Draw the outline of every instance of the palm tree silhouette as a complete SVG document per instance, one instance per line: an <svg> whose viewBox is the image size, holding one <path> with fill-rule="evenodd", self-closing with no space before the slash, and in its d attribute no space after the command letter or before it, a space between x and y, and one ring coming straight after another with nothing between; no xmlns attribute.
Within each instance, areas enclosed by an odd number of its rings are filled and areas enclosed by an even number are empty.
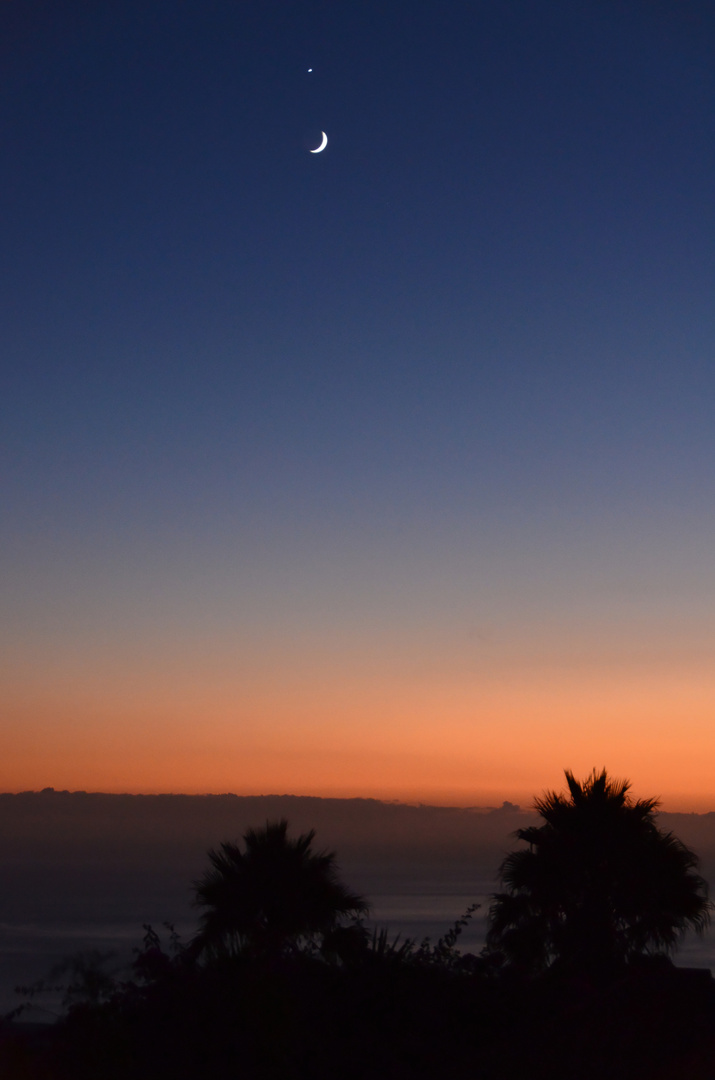
<svg viewBox="0 0 715 1080"><path fill-rule="evenodd" d="M192 946L195 953L206 952L216 955L235 955L240 952L273 957L319 940L338 925L342 917L367 913L368 905L364 898L348 890L338 879L335 852L312 850L314 829L291 840L287 836L288 822L284 819L259 829L249 829L243 836L244 850L237 843L227 842L207 852L212 866L196 884L196 905L205 909L200 921L200 931Z"/></svg>
<svg viewBox="0 0 715 1080"><path fill-rule="evenodd" d="M607 974L640 954L672 952L687 928L702 932L709 922L711 906L706 882L698 875L698 857L673 835L658 828L656 821L657 799L633 800L628 794L630 782L611 779L604 768L599 774L594 770L582 784L567 769L568 794L549 792L534 802L545 824L518 830L515 835L530 846L508 854L499 871L506 891L494 894L489 914L488 950L497 951L518 968L534 972L551 966Z"/></svg>

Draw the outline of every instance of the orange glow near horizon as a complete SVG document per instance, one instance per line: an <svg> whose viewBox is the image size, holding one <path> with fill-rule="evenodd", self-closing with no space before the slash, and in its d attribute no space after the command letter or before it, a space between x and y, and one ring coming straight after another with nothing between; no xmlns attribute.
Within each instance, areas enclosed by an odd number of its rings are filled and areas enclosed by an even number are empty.
<svg viewBox="0 0 715 1080"><path fill-rule="evenodd" d="M630 778L635 796L659 796L664 809L703 811L715 809L715 731L711 723L715 693L713 679L685 671L596 674L592 671L540 671L509 678L502 674L447 682L428 675L407 681L383 677L364 681L295 673L278 688L261 678L234 684L176 678L173 686L147 683L110 687L103 677L67 688L67 703L58 706L56 684L36 685L32 696L19 692L5 703L14 722L9 726L0 771L1 790L58 789L148 793L189 793L284 794L391 799L447 805L499 805L505 799L527 806L545 788L562 788L564 767L581 776L604 765L613 776ZM681 722L687 720L688 738L683 740Z"/></svg>

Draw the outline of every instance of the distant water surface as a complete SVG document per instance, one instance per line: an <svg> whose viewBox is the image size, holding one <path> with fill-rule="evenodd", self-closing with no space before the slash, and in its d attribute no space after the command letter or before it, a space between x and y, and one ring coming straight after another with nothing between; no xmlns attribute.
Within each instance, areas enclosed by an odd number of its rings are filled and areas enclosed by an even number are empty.
<svg viewBox="0 0 715 1080"><path fill-rule="evenodd" d="M207 867L207 850L226 839L240 839L247 828L286 817L292 834L316 828L315 848L336 850L342 879L371 902L370 925L387 928L389 938L438 941L475 901L481 905L458 940L461 950L479 952L484 941L486 916L501 860L515 846L514 831L536 821L533 813L507 803L499 809L417 807L365 799L342 800L287 796L142 796L49 792L0 796L0 1014L19 1004L13 987L33 983L68 956L87 951L113 952L115 965L127 967L143 939L142 923L150 923L169 944L163 921L173 922L185 941L196 931L196 911L191 905L195 884ZM704 878L715 882L715 814L663 814L659 822L699 853ZM715 967L715 934L688 937L674 959L682 966Z"/></svg>
<svg viewBox="0 0 715 1080"><path fill-rule="evenodd" d="M15 993L14 988L19 985L28 985L46 977L52 968L76 953L93 951L114 954L107 970L128 969L136 949L141 946L144 932L141 924L128 920L124 922L90 923L0 923L0 1014L5 1014L25 999ZM371 929L387 928L389 941L411 938L419 944L426 936L434 943L447 932L472 903L478 901L483 906L470 920L459 939L459 947L464 951L478 951L483 945L488 897L466 892L420 892L416 883L408 891L398 894L376 894L371 897L371 913L366 925ZM182 940L189 940L196 930L196 922L185 920L174 924ZM58 995L41 995L34 999L37 1005L46 1005L50 1013L59 1011ZM169 931L159 923L152 924L168 949Z"/></svg>
<svg viewBox="0 0 715 1080"><path fill-rule="evenodd" d="M26 985L48 975L51 968L73 954L92 951L114 954L108 970L127 970L136 948L140 948L144 932L140 923L119 922L72 924L0 924L0 1014L6 1014L24 1000L13 991L17 985ZM428 936L433 944L447 932L473 902L483 905L472 917L458 939L458 947L463 951L478 953L484 944L489 896L466 891L444 892L418 892L416 886L408 891L397 893L377 893L372 896L370 927L387 927L389 940L410 938L419 943ZM674 957L678 966L715 968L715 934L709 932L702 939L690 934ZM51 1021L60 1011L58 994L37 997L33 1018ZM187 920L175 925L184 942L194 934L196 924ZM155 928L168 947L168 931L158 923Z"/></svg>

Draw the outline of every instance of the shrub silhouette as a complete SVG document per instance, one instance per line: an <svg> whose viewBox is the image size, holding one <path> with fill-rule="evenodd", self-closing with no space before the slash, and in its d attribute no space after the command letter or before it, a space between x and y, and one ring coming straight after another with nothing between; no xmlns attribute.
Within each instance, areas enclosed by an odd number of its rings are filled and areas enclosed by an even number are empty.
<svg viewBox="0 0 715 1080"><path fill-rule="evenodd" d="M363 897L352 892L338 880L335 852L313 851L314 829L291 840L287 834L288 824L284 819L259 829L249 829L243 836L244 849L237 843L223 842L218 849L208 851L211 867L196 884L196 904L204 909L198 935L193 944L193 952L217 956L243 953L274 957L306 946L319 945L324 935L334 930L343 917L367 913L368 905Z"/></svg>
<svg viewBox="0 0 715 1080"><path fill-rule="evenodd" d="M611 779L605 769L580 783L566 770L567 794L548 792L534 803L545 824L517 830L516 836L530 846L507 855L499 871L505 890L494 895L489 914L488 950L499 951L514 968L533 973L553 966L596 974L612 973L637 956L654 952L671 953L688 927L701 933L709 922L710 908L707 885L697 872L698 857L673 835L658 828L656 821L657 799L633 800L628 794L629 782Z"/></svg>
<svg viewBox="0 0 715 1080"><path fill-rule="evenodd" d="M359 917L368 905L339 881L334 853L313 851L313 831L291 840L285 820L246 833L242 843L225 843L209 854L210 867L195 887L203 912L199 936L185 949L171 924L168 952L149 924L128 978L106 982L86 960L65 965L73 980L67 1015L45 1033L0 1028L0 1076L5 1080L236 1080L334 1080L468 1080L550 1080L554 1075L590 1080L652 1080L685 1076L712 1080L715 1058L713 985L708 972L679 971L662 958L632 965L619 980L573 979L574 970L601 973L651 949L670 949L685 928L705 926L710 906L691 851L655 825L655 802L629 800L627 783L610 780L605 771L578 784L568 772L569 794L548 794L536 803L545 824L517 833L531 848L508 857L501 869L506 891L493 899L490 952L479 958L460 953L456 943L476 904L437 943L389 940L388 929L370 931ZM516 978L513 966L500 967L497 947L530 975ZM538 968L550 970L548 978L531 978Z"/></svg>

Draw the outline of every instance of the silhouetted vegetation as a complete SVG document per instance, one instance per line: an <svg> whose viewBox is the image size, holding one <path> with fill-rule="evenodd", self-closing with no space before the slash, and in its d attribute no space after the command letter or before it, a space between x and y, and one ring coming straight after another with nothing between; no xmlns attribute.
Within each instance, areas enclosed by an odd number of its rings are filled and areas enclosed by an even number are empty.
<svg viewBox="0 0 715 1080"><path fill-rule="evenodd" d="M518 830L517 837L530 846L510 854L501 865L500 876L507 890L496 895L490 911L489 947L502 953L507 962L526 974L554 967L595 977L610 977L634 958L653 953L670 953L689 927L701 933L708 923L711 909L706 882L697 873L698 857L671 834L660 830L655 822L657 800L631 800L628 783L595 771L581 784L567 771L568 796L549 792L534 803L545 824Z"/></svg>
<svg viewBox="0 0 715 1080"><path fill-rule="evenodd" d="M227 841L209 853L210 867L194 887L202 916L198 935L185 945L169 923L161 934L148 925L129 972L117 973L111 955L85 954L52 973L51 984L64 977L65 1018L53 1029L33 1030L7 1024L0 1032L0 1076L5 1080L292 1080L442 1080L539 1080L546 1077L669 1080L715 1076L715 1002L710 972L677 970L667 955L685 929L704 927L710 907L694 854L655 824L655 802L630 800L626 783L612 781L604 771L579 784L568 772L569 796L548 794L535 802L545 824L516 833L529 847L510 854L501 866L505 890L494 897L488 947L478 956L459 951L459 938L476 904L438 942L391 939L386 930L369 930L364 921L367 902L340 882L334 853L314 851L312 831L291 839L285 820L246 832L242 844Z"/></svg>
<svg viewBox="0 0 715 1080"><path fill-rule="evenodd" d="M204 908L200 932L193 944L194 951L233 956L246 952L275 957L316 944L337 927L344 916L367 913L368 905L364 898L352 893L338 880L335 852L313 852L314 830L290 840L287 835L288 822L284 819L260 829L249 829L244 836L244 850L234 843L224 841L219 850L208 851L211 867L196 885L196 903Z"/></svg>

